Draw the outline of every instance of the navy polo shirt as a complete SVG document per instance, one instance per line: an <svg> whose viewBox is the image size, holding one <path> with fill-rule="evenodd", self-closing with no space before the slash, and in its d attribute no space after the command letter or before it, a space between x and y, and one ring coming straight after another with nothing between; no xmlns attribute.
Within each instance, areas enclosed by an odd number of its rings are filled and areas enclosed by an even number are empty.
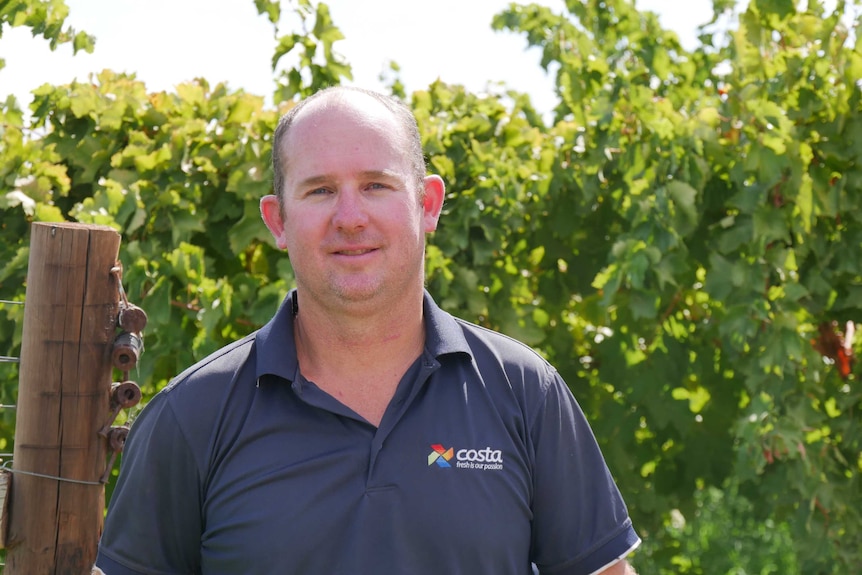
<svg viewBox="0 0 862 575"><path fill-rule="evenodd" d="M290 294L272 320L259 331L219 351L187 370L150 401L132 427L101 540L97 565L109 575L145 574L452 574L527 575L535 563L541 573L589 575L625 555L639 543L625 507L582 412L556 370L530 348L507 337L455 318L437 307L429 295L425 295L426 342L424 352L403 377L377 428L301 376L293 338L295 291Z"/></svg>

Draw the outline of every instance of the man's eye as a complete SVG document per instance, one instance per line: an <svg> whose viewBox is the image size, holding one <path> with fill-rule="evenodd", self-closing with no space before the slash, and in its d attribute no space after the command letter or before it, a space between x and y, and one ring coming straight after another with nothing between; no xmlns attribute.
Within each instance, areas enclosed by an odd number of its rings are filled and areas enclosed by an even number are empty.
<svg viewBox="0 0 862 575"><path fill-rule="evenodd" d="M307 195L325 195L330 193L329 189L323 188L316 188L309 191Z"/></svg>
<svg viewBox="0 0 862 575"><path fill-rule="evenodd" d="M368 185L368 189L375 189L373 190L385 189L388 187L387 186L383 184L374 182Z"/></svg>

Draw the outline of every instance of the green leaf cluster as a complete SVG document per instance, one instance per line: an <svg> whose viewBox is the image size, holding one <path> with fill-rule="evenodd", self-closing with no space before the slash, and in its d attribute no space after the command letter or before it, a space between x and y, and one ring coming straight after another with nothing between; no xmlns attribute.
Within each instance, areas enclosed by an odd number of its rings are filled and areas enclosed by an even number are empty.
<svg viewBox="0 0 862 575"><path fill-rule="evenodd" d="M0 37L2 37L3 25L7 24L13 27L23 26L29 28L34 36L40 35L49 41L50 50L55 50L58 45L71 42L75 54L80 50L92 53L94 46L95 38L85 32L78 32L70 26L66 26L66 19L69 9L64 0L4 0L0 5ZM0 57L0 70L5 66L5 60Z"/></svg>
<svg viewBox="0 0 862 575"><path fill-rule="evenodd" d="M333 48L334 43L345 37L332 20L328 6L324 3L316 3L311 0L289 0L290 16L297 30L280 36L282 14L279 3L268 0L255 0L259 13L268 15L275 28L276 46L271 63L276 83L274 94L275 100L284 102L301 99L321 89L352 79L351 67ZM279 65L286 56L289 63L285 68Z"/></svg>
<svg viewBox="0 0 862 575"><path fill-rule="evenodd" d="M861 492L860 429L855 417L861 397L855 374L840 375L835 355L824 351L824 333L834 334L859 321L860 233L860 50L847 26L853 15L842 2L830 12L818 1L800 9L788 2L752 2L738 14L738 27L725 33L702 30L702 45L691 53L682 48L675 34L661 29L654 14L638 12L629 1L567 2L563 15L539 6L512 6L494 19L494 27L520 32L543 53L542 65L555 74L559 104L542 141L559 143L546 192L534 205L545 218L541 227L509 241L544 247L546 258L531 277L555 280L532 284L535 305L550 319L548 326L565 324L564 337L547 328L541 345L571 384L589 415L644 536L662 548L670 509L692 520L705 489L738 487L738 497L752 502L753 517L789 522L800 572L830 572L835 564L858 565L862 520L855 504ZM716 23L729 7L716 2ZM549 285L564 285L558 296Z"/></svg>

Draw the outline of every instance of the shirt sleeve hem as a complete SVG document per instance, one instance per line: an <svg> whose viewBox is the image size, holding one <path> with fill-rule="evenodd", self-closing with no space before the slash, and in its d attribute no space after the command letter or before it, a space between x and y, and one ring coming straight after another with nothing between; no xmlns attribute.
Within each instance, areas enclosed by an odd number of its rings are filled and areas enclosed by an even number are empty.
<svg viewBox="0 0 862 575"><path fill-rule="evenodd" d="M553 566L539 567L539 572L543 575L594 575L620 561L640 545L641 541L629 520L625 526L618 532L598 547L595 548L586 555L564 564Z"/></svg>
<svg viewBox="0 0 862 575"><path fill-rule="evenodd" d="M637 538L635 542L623 553L615 559L593 571L588 575L596 575L618 563L621 561L633 551L641 544L641 539Z"/></svg>
<svg viewBox="0 0 862 575"><path fill-rule="evenodd" d="M178 574L161 571L148 570L144 571L140 571L126 566L111 557L103 550L99 549L95 565L97 567L103 571L105 575L176 575Z"/></svg>

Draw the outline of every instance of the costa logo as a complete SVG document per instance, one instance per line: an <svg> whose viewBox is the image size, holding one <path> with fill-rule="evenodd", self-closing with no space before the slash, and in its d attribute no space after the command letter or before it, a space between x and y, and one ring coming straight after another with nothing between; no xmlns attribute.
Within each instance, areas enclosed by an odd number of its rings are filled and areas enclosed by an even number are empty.
<svg viewBox="0 0 862 575"><path fill-rule="evenodd" d="M499 450L494 450L489 447L482 449L461 449L456 452L456 461L462 461L478 463L503 463L502 456L502 452Z"/></svg>
<svg viewBox="0 0 862 575"><path fill-rule="evenodd" d="M480 471L499 471L503 469L503 458L502 451L487 447L480 449L457 449L439 444L431 444L432 451L428 456L428 466L434 466L447 469L453 467L450 461L454 459L454 467L459 469L470 469Z"/></svg>

